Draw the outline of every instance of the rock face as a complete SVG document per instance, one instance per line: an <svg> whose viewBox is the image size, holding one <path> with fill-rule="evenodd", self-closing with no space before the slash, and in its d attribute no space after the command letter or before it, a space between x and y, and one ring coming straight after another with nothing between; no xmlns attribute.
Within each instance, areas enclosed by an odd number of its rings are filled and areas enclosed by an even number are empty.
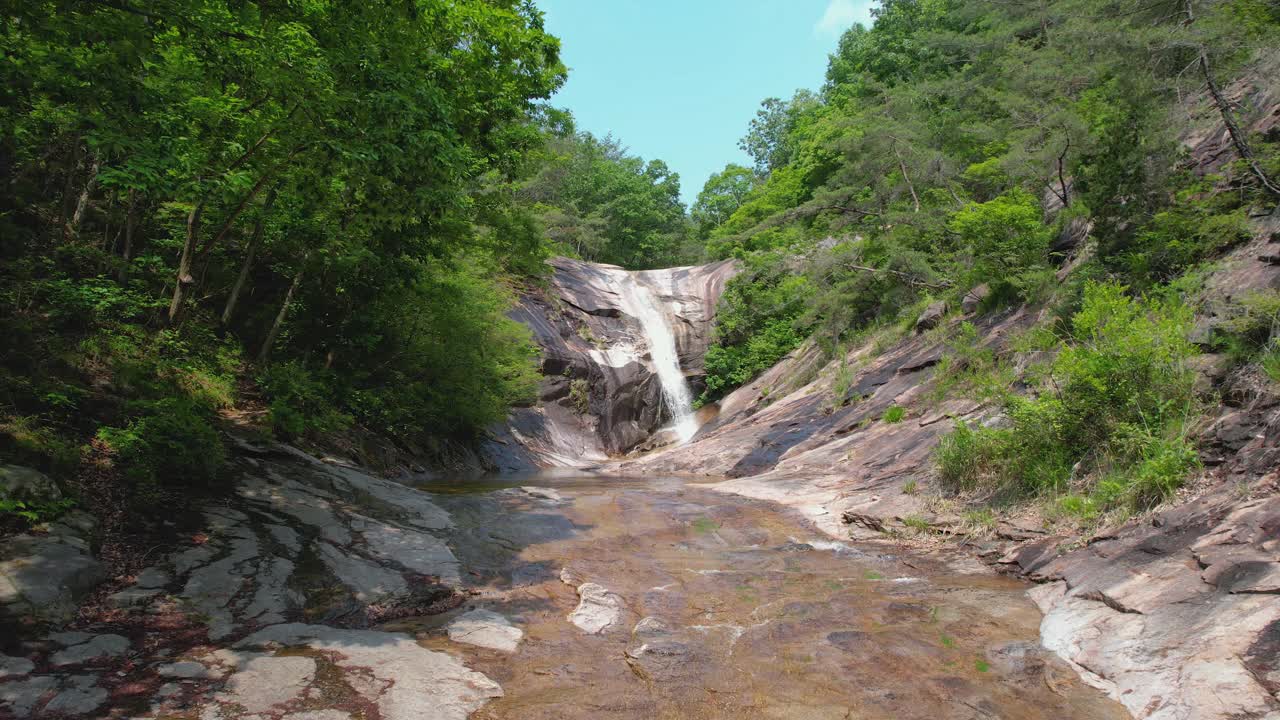
<svg viewBox="0 0 1280 720"><path fill-rule="evenodd" d="M0 661L0 717L188 717L219 720L252 716L320 720L373 716L406 720L427 717L462 720L502 691L496 683L446 653L426 650L411 635L361 629L381 620L446 611L462 602L460 564L452 550L455 522L434 496L386 479L369 476L337 460L321 460L286 446L272 445L245 457L235 495L204 507L202 530L178 545L109 596L112 632L62 631L23 643L6 635ZM4 546L6 554L1 580L18 579L26 614L34 614L32 597L74 614L73 586L81 594L102 579L101 568L91 559L87 542L56 522L46 535L11 537ZM458 619L448 633L454 642L512 651L524 632L501 615L478 609ZM151 705L147 713L123 710L140 697Z"/></svg>
<svg viewBox="0 0 1280 720"><path fill-rule="evenodd" d="M62 623L73 617L79 600L105 578L105 567L92 555L90 542L96 523L85 513L73 512L50 525L46 534L26 534L14 536L0 541L0 616L28 618L43 622Z"/></svg>
<svg viewBox="0 0 1280 720"><path fill-rule="evenodd" d="M682 369L697 392L704 374L702 360L709 345L715 309L725 283L736 272L732 260L699 266L630 273L618 267L556 257L551 263L554 271L547 291L525 293L512 317L529 327L542 350L542 382L537 406L515 410L506 424L497 429L482 453L487 462L500 471L524 471L540 467L583 465L627 452L647 440L667 419L662 409L661 391L642 329L620 288L624 283L638 282L661 304L673 332Z"/></svg>

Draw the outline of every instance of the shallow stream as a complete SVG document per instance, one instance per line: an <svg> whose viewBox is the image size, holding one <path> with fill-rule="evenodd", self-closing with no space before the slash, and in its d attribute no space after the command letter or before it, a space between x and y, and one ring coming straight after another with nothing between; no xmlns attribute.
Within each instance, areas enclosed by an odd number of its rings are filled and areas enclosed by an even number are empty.
<svg viewBox="0 0 1280 720"><path fill-rule="evenodd" d="M498 681L505 694L474 714L473 718L929 718L1126 718L1127 713L1037 644L1040 614L1025 594L1026 584L970 566L950 564L887 544L863 545L830 541L797 515L776 505L726 494L676 478L635 479L572 475L496 481L442 482L425 486L452 515L459 528L452 544L477 595L461 609L442 616L390 623L385 629L417 632L425 646L462 656L467 665ZM456 615L478 606L506 615L526 634L515 653L450 643L442 627ZM611 623L595 635L569 622L584 582L602 585L615 609Z"/></svg>

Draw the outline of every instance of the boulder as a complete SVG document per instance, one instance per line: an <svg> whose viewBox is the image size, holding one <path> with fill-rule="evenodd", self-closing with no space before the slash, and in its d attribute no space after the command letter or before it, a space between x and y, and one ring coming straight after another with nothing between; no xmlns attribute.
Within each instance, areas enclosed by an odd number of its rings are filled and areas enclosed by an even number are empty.
<svg viewBox="0 0 1280 720"><path fill-rule="evenodd" d="M24 616L56 624L65 622L74 617L79 600L106 577L105 567L90 553L88 541L68 532L45 535L19 535L0 541L0 615Z"/></svg>
<svg viewBox="0 0 1280 720"><path fill-rule="evenodd" d="M1092 228L1092 222L1086 217L1076 217L1067 222L1053 242L1050 247L1050 252L1057 254L1067 254L1081 245L1087 237Z"/></svg>
<svg viewBox="0 0 1280 720"><path fill-rule="evenodd" d="M917 333L926 331L938 326L946 314L948 307L946 301L938 301L929 305L916 320L915 329Z"/></svg>
<svg viewBox="0 0 1280 720"><path fill-rule="evenodd" d="M972 314L978 310L982 303L990 293L990 288L988 284L983 283L969 290L964 296L961 303L961 309L966 314Z"/></svg>
<svg viewBox="0 0 1280 720"><path fill-rule="evenodd" d="M62 499L62 494L57 484L44 474L31 468L15 465L0 465L0 498L14 498L42 502L55 502Z"/></svg>

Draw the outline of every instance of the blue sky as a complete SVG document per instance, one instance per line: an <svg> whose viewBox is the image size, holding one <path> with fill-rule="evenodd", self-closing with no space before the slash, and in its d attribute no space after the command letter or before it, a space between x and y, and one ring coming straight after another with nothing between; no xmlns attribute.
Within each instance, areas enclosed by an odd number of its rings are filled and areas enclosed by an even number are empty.
<svg viewBox="0 0 1280 720"><path fill-rule="evenodd" d="M662 158L680 175L683 198L691 204L708 176L732 161L750 164L737 145L761 100L773 96L789 98L796 88L817 89L823 81L828 53L834 50L841 32L858 20L868 24L873 0L539 0L550 32L562 39L562 57L571 70L567 84L553 99L554 104L572 110L580 128L601 136L611 132L633 152L647 159Z"/></svg>

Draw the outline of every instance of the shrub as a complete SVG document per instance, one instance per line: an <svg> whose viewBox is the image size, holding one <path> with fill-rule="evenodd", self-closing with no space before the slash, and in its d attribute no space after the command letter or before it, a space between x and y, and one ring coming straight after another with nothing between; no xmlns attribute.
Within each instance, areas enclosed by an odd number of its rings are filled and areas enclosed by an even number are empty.
<svg viewBox="0 0 1280 720"><path fill-rule="evenodd" d="M806 301L813 289L806 277L793 274L786 265L786 258L779 253L756 257L749 261L747 271L730 280L718 305L714 340L705 357L707 387L703 397L704 401L712 400L747 382L774 364L798 346L807 336L808 328L800 319Z"/></svg>
<svg viewBox="0 0 1280 720"><path fill-rule="evenodd" d="M586 379L575 379L570 382L569 399L578 413L585 416L590 412L590 402L589 387Z"/></svg>
<svg viewBox="0 0 1280 720"><path fill-rule="evenodd" d="M1026 284L1033 284L1028 273L1046 267L1050 232L1042 222L1039 204L1034 196L1020 189L1013 189L985 203L969 203L951 218L947 228L958 237L971 256L971 268L967 284L971 286L983 282L989 283L995 296L1010 291L1022 297L1027 297Z"/></svg>
<svg viewBox="0 0 1280 720"><path fill-rule="evenodd" d="M901 422L905 416L905 409L896 405L888 408L883 415L883 419L886 423L893 424Z"/></svg>
<svg viewBox="0 0 1280 720"><path fill-rule="evenodd" d="M132 502L140 505L155 506L189 491L208 490L226 463L227 454L218 431L212 423L210 415L189 400L178 398L167 398L149 405L142 415L123 427L104 427L97 434L116 453L116 462L130 484Z"/></svg>
<svg viewBox="0 0 1280 720"><path fill-rule="evenodd" d="M337 406L342 394L334 392L335 378L322 374L317 376L297 361L289 361L270 366L259 375L258 382L270 399L269 408L271 425L274 432L284 439L295 439L309 436L313 437L343 431L351 425L352 417L340 411Z"/></svg>
<svg viewBox="0 0 1280 720"><path fill-rule="evenodd" d="M1073 338L1052 363L1047 384L1037 397L1010 397L1005 404L1009 427L972 429L963 423L941 441L935 453L943 486L958 491L980 490L1005 497L1064 493L1085 475L1097 476L1092 499L1099 507L1146 508L1170 497L1196 462L1195 450L1186 439L1185 426L1192 396L1193 377L1184 363L1193 351L1186 337L1191 325L1188 309L1170 300L1130 298L1123 287L1113 284L1088 284L1081 310L1072 318Z"/></svg>
<svg viewBox="0 0 1280 720"><path fill-rule="evenodd" d="M75 501L69 498L65 498L54 501L41 502L28 499L22 499L0 496L0 516L11 516L27 524L33 525L48 522L55 520L75 505Z"/></svg>
<svg viewBox="0 0 1280 720"><path fill-rule="evenodd" d="M1221 309L1219 313L1223 318L1217 329L1216 342L1238 363L1257 361L1266 374L1274 380L1280 380L1280 303L1280 291L1270 290L1249 292L1235 302Z"/></svg>
<svg viewBox="0 0 1280 720"><path fill-rule="evenodd" d="M1213 178L1207 178L1192 184L1178 192L1173 205L1155 214L1119 253L1119 264L1131 280L1149 285L1171 280L1188 267L1225 249L1249 239L1245 210L1238 207L1239 201L1235 194L1213 192Z"/></svg>

